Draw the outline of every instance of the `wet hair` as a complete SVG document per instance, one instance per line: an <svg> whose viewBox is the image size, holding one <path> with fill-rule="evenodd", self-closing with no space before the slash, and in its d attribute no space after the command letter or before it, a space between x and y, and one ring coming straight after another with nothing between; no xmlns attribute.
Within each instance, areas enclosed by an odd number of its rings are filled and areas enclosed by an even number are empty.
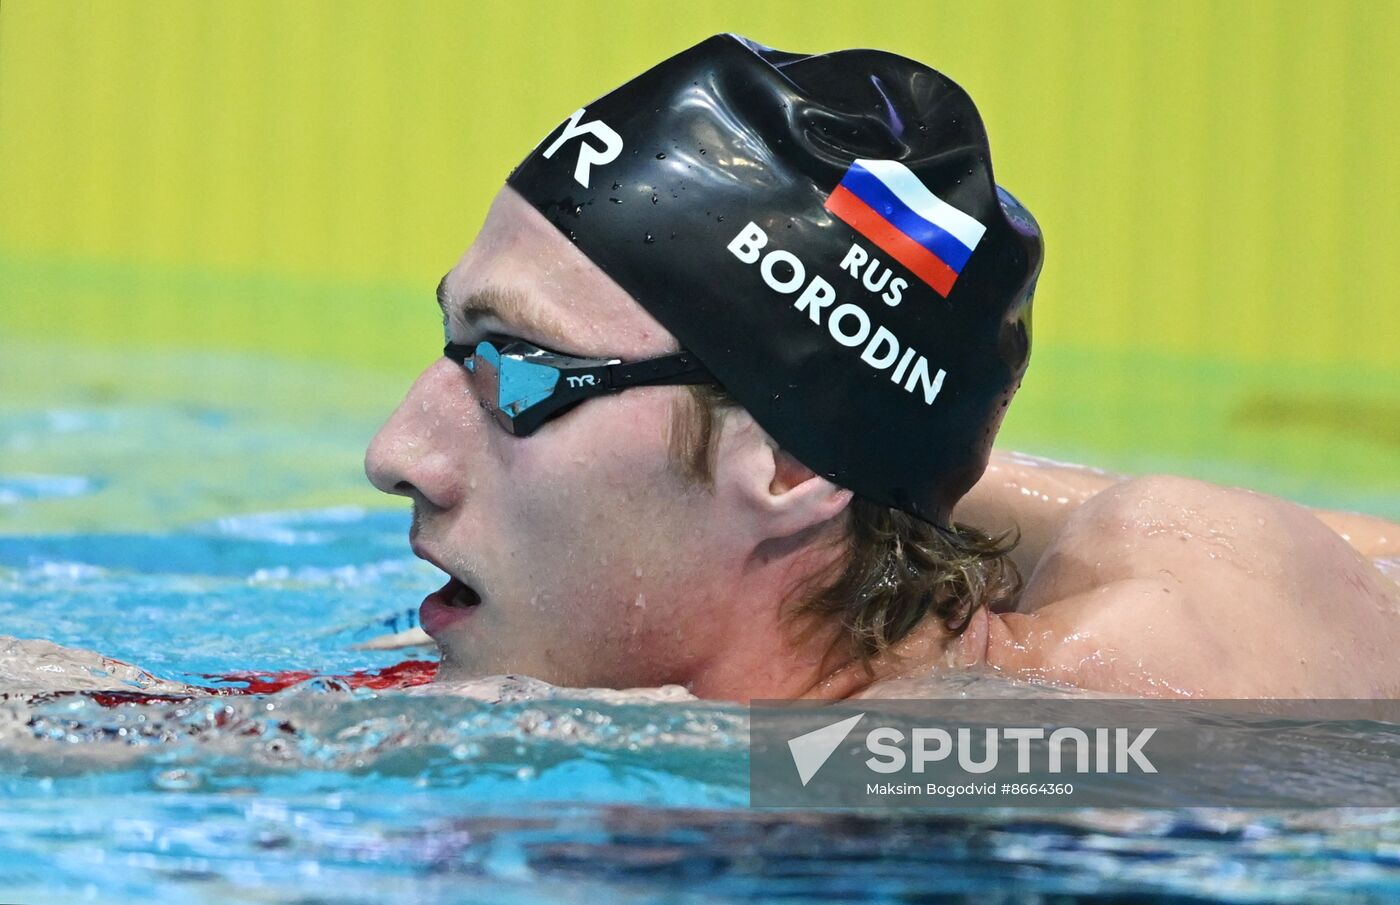
<svg viewBox="0 0 1400 905"><path fill-rule="evenodd" d="M927 618L938 619L951 634L962 634L979 608L992 608L1014 599L1021 589L1022 577L1008 555L1018 540L1010 533L993 537L955 521L948 529L856 496L844 512L845 530L835 543L841 548L831 565L800 583L784 606L784 618L792 624L806 623L798 632L799 641L835 620L842 627L833 644L847 644L846 656L869 669L871 660L900 641ZM717 440L726 412L739 406L720 387L696 386L678 399L673 411L670 450L673 465L687 479L700 486L713 485Z"/></svg>

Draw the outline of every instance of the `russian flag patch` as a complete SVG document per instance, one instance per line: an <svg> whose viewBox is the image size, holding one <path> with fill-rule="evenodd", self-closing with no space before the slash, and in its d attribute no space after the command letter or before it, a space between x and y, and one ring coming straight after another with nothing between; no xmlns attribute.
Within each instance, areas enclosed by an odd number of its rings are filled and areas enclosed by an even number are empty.
<svg viewBox="0 0 1400 905"><path fill-rule="evenodd" d="M855 160L839 184L826 199L825 208L900 263L945 298L987 229L983 224L934 195L908 168L895 160Z"/></svg>

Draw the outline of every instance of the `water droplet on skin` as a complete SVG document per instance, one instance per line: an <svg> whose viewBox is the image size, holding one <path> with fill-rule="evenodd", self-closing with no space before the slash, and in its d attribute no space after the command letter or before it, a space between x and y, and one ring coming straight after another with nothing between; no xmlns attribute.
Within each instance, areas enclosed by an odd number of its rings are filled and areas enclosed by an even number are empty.
<svg viewBox="0 0 1400 905"><path fill-rule="evenodd" d="M699 150L699 154L701 155L705 155L706 153L705 149L701 148Z"/></svg>
<svg viewBox="0 0 1400 905"><path fill-rule="evenodd" d="M644 236L644 244L653 244L655 240L652 234L648 232Z"/></svg>
<svg viewBox="0 0 1400 905"><path fill-rule="evenodd" d="M724 216L717 216L716 221L721 223L724 222L725 218Z"/></svg>
<svg viewBox="0 0 1400 905"><path fill-rule="evenodd" d="M662 160L666 158L666 154L664 152L660 152L655 155L657 160Z"/></svg>
<svg viewBox="0 0 1400 905"><path fill-rule="evenodd" d="M477 479L473 476L469 481L469 488L474 490L477 486Z"/></svg>
<svg viewBox="0 0 1400 905"><path fill-rule="evenodd" d="M618 190L621 186L619 182L614 182L611 187L614 191Z"/></svg>
<svg viewBox="0 0 1400 905"><path fill-rule="evenodd" d="M616 204L621 204L622 202L620 198L614 197L609 197L609 201Z"/></svg>
<svg viewBox="0 0 1400 905"><path fill-rule="evenodd" d="M634 607L641 609L645 609L646 605L645 596L642 594L638 594L634 602Z"/></svg>

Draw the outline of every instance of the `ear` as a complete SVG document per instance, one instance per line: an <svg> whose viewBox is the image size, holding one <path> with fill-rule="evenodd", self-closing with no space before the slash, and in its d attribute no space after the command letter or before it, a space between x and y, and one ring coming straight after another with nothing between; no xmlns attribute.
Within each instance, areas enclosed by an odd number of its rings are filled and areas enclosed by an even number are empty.
<svg viewBox="0 0 1400 905"><path fill-rule="evenodd" d="M734 413L725 425L715 465L715 486L717 492L735 501L739 511L748 516L756 540L789 537L831 521L845 510L853 496L851 492L816 474L783 450L746 414Z"/></svg>

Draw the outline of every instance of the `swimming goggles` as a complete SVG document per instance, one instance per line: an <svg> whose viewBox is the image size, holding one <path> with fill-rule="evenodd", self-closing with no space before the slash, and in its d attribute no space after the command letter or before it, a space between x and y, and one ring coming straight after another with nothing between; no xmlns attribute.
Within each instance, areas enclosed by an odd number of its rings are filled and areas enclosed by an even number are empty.
<svg viewBox="0 0 1400 905"><path fill-rule="evenodd" d="M457 362L477 378L478 393L499 424L515 437L528 436L548 421L589 398L640 386L711 384L717 381L692 353L684 351L634 362L566 356L513 338L486 340L471 344L447 343L443 355Z"/></svg>

